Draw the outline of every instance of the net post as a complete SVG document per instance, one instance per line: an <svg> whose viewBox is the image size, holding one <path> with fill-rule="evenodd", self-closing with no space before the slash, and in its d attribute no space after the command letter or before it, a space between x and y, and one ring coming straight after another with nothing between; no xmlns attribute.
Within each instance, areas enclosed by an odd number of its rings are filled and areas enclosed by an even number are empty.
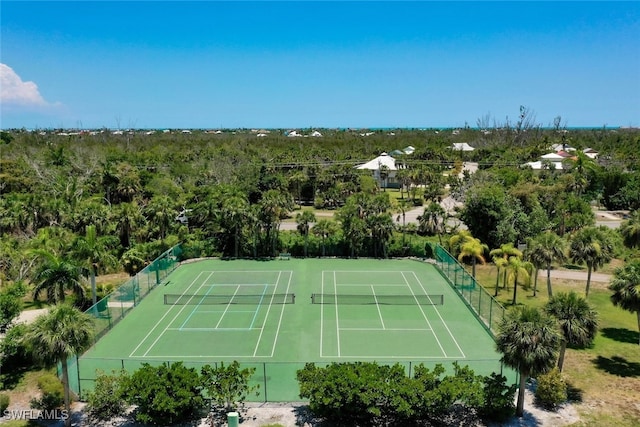
<svg viewBox="0 0 640 427"><path fill-rule="evenodd" d="M265 404L268 400L267 395L267 383L266 366L266 362L263 362L263 373L264 389L265 389L264 393L265 399Z"/></svg>

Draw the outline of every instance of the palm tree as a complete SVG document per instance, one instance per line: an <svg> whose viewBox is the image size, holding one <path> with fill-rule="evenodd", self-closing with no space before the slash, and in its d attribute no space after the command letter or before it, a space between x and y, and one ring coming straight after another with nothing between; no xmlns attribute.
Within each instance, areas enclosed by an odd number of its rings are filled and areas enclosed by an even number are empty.
<svg viewBox="0 0 640 427"><path fill-rule="evenodd" d="M449 250L450 254L457 257L461 250L462 245L466 242L474 239L470 231L465 229L459 231L454 235L450 237L449 242Z"/></svg>
<svg viewBox="0 0 640 427"><path fill-rule="evenodd" d="M44 261L36 271L34 279L36 284L33 291L33 299L37 300L42 292L45 291L47 295L47 302L52 303L65 302L66 291L70 290L79 297L79 304L84 300L85 294L81 281L82 279L80 267L66 259L58 257L48 252L40 250L33 251L33 253L45 259Z"/></svg>
<svg viewBox="0 0 640 427"><path fill-rule="evenodd" d="M619 230L623 238L624 243L627 247L632 248L640 247L640 210L636 210L631 212L629 218L621 223Z"/></svg>
<svg viewBox="0 0 640 427"><path fill-rule="evenodd" d="M108 248L106 239L97 237L96 227L92 224L85 227L85 236L77 238L75 246L75 252L77 257L84 261L89 270L90 276L92 296L92 305L95 305L97 301L96 288L96 274L101 266L112 266L117 263L117 259L111 253Z"/></svg>
<svg viewBox="0 0 640 427"><path fill-rule="evenodd" d="M367 217L366 223L370 230L374 246L374 256L378 257L378 247L380 250L380 255L383 259L387 257L387 243L392 235L395 228L391 214L387 213L376 213Z"/></svg>
<svg viewBox="0 0 640 427"><path fill-rule="evenodd" d="M60 363L62 368L62 381L64 389L64 398L65 408L70 414L70 393L68 367L67 360L75 355L80 354L92 344L94 326L92 317L71 306L62 304L54 307L46 314L39 316L30 326L24 340L35 350L33 356L46 366L50 366ZM71 417L65 420L65 426L71 426Z"/></svg>
<svg viewBox="0 0 640 427"><path fill-rule="evenodd" d="M540 268L546 268L547 272L547 287L548 297L552 298L551 274L550 274L552 263L556 262L563 263L566 259L566 241L553 232L547 231L529 242L527 251L529 258L534 265Z"/></svg>
<svg viewBox="0 0 640 427"><path fill-rule="evenodd" d="M519 249L515 248L514 243L501 244L500 248L494 249L490 251L490 255L495 261L495 258L500 257L504 259L508 263L510 257L516 257L520 259L523 257L523 253ZM504 269L503 285L506 289L507 285L507 269ZM497 273L499 274L500 269ZM496 294L497 296L497 289Z"/></svg>
<svg viewBox="0 0 640 427"><path fill-rule="evenodd" d="M472 260L472 275L475 279L476 273L476 261L480 261L480 263L484 265L486 261L484 257L484 253L488 250L488 245L481 243L480 239L474 238L464 242L460 248L460 252L458 256L458 261L462 262L464 258L470 257Z"/></svg>
<svg viewBox="0 0 640 427"><path fill-rule="evenodd" d="M442 235L445 230L447 215L446 210L438 203L431 201L428 206L424 208L423 214L417 217L419 225L419 231L430 235L437 234L441 245L442 245Z"/></svg>
<svg viewBox="0 0 640 427"><path fill-rule="evenodd" d="M504 257L495 257L494 256L493 261L497 268L496 283L495 288L494 297L498 297L499 281L501 270L505 269L508 265L508 260L503 258ZM506 278L505 281L506 283Z"/></svg>
<svg viewBox="0 0 640 427"><path fill-rule="evenodd" d="M299 232L303 235L304 239L304 256L307 257L308 255L308 239L310 227L310 223L316 222L315 214L311 211L307 210L296 214L296 218L297 228Z"/></svg>
<svg viewBox="0 0 640 427"><path fill-rule="evenodd" d="M613 304L627 311L636 313L639 331L640 333L640 261L636 260L627 264L623 267L615 270L614 277L611 281L609 289L615 292L610 297Z"/></svg>
<svg viewBox="0 0 640 427"><path fill-rule="evenodd" d="M595 271L613 258L613 243L606 231L595 227L587 227L580 230L572 237L569 250L569 254L573 261L579 263L586 263L588 269L585 296L588 297L589 293L592 271Z"/></svg>
<svg viewBox="0 0 640 427"><path fill-rule="evenodd" d="M509 257L507 269L508 273L507 281L513 283L514 290L513 295L512 304L517 305L517 290L518 284L528 287L530 285L531 273L533 266L530 262L525 261L515 256Z"/></svg>
<svg viewBox="0 0 640 427"><path fill-rule="evenodd" d="M561 336L554 319L532 307L525 306L514 308L508 311L500 324L496 338L496 349L503 354L501 359L503 363L519 372L520 380L516 408L516 415L522 418L524 411L524 395L526 382L529 377L544 373L550 370L554 365L557 357Z"/></svg>
<svg viewBox="0 0 640 427"><path fill-rule="evenodd" d="M321 219L317 222L316 222L311 231L315 236L321 237L322 247L322 255L324 258L326 251L326 239L337 232L337 224L333 221L326 219Z"/></svg>
<svg viewBox="0 0 640 427"><path fill-rule="evenodd" d="M589 304L586 299L573 292L566 293L560 293L549 299L544 308L545 312L556 319L563 335L558 361L558 368L562 372L566 347L567 345L583 347L589 345L594 339L598 329L598 324L597 313Z"/></svg>

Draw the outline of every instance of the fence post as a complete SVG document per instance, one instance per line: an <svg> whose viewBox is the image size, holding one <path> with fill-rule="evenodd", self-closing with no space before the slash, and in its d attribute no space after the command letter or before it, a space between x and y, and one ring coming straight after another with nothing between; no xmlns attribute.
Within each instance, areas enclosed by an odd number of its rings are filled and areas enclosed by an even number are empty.
<svg viewBox="0 0 640 427"><path fill-rule="evenodd" d="M266 366L266 362L263 362L263 371L264 389L265 403L268 402L267 393L267 383Z"/></svg>

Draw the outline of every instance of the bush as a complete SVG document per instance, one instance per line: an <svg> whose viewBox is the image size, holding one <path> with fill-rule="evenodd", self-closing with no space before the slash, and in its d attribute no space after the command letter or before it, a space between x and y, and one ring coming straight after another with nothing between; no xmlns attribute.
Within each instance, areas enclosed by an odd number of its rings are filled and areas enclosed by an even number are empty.
<svg viewBox="0 0 640 427"><path fill-rule="evenodd" d="M187 420L197 415L204 405L204 401L200 393L201 382L198 372L193 368L187 368L180 361L172 364L166 363L156 367L145 363L125 381L124 392L125 400L130 404L138 406L135 417L138 422L164 425Z"/></svg>
<svg viewBox="0 0 640 427"><path fill-rule="evenodd" d="M10 399L9 395L4 393L0 393L0 414L3 414L4 412L8 407L10 403Z"/></svg>
<svg viewBox="0 0 640 427"><path fill-rule="evenodd" d="M40 399L32 399L30 403L33 408L48 411L59 408L64 404L64 390L62 382L52 373L45 373L39 377L37 382L41 393Z"/></svg>
<svg viewBox="0 0 640 427"><path fill-rule="evenodd" d="M540 406L546 409L555 409L559 405L563 403L567 400L567 385L560 371L559 371L557 367L545 374L541 375L537 378L537 387L535 393L535 403Z"/></svg>
<svg viewBox="0 0 640 427"><path fill-rule="evenodd" d="M88 393L87 400L87 409L90 417L99 420L107 420L125 414L126 410L126 403L124 399L124 387L127 376L125 371L117 373L114 370L110 376L101 371L99 371L96 378L94 390Z"/></svg>
<svg viewBox="0 0 640 427"><path fill-rule="evenodd" d="M514 395L517 389L517 385L507 385L507 378L499 374L493 373L489 376L484 378L483 393L483 404L479 409L479 413L482 418L486 420L501 422L505 421L515 413L515 408Z"/></svg>
<svg viewBox="0 0 640 427"><path fill-rule="evenodd" d="M201 370L201 377L202 385L207 394L212 400L212 404L221 409L229 410L234 409L239 405L243 405L247 396L255 391L258 396L257 390L260 385L249 386L249 380L256 370L256 367L240 369L240 364L236 361L234 361L226 367L223 362L217 367L214 368L209 365L203 366Z"/></svg>

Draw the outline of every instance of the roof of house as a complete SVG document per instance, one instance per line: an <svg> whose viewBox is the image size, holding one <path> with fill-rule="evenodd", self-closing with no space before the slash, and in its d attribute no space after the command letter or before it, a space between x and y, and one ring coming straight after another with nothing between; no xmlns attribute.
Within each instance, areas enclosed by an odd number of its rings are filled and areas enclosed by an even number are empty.
<svg viewBox="0 0 640 427"><path fill-rule="evenodd" d="M453 143L452 147L451 148L455 150L464 151L472 151L476 149L472 147L467 143L465 142L463 143Z"/></svg>
<svg viewBox="0 0 640 427"><path fill-rule="evenodd" d="M378 170L383 166L386 166L390 170L397 170L395 163L395 159L387 154L385 151L381 155L361 165L357 166L357 169Z"/></svg>
<svg viewBox="0 0 640 427"><path fill-rule="evenodd" d="M537 161L533 162L529 162L523 165L530 167L534 170L550 169L553 168L558 170L562 170L564 168L563 167L562 163L558 162L550 162Z"/></svg>

